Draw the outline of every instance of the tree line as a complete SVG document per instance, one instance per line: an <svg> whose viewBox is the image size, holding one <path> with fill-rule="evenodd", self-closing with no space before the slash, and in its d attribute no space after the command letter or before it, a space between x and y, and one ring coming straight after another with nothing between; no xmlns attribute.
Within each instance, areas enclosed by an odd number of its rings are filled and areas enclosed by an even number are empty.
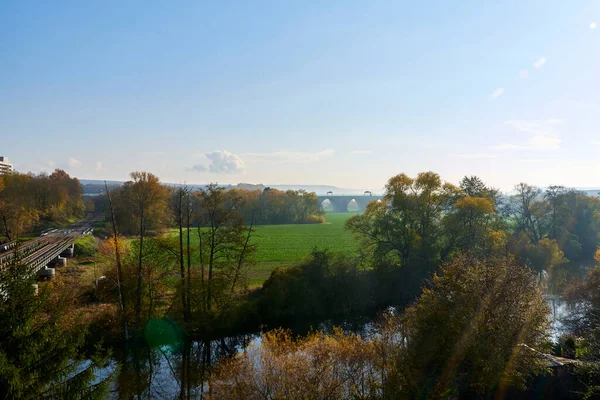
<svg viewBox="0 0 600 400"><path fill-rule="evenodd" d="M235 188L217 187L240 199L236 211L246 224L262 225L272 224L321 223L325 221L324 214L315 193L302 190L289 190L283 191L267 187L262 190L254 190ZM116 212L116 217L121 233L127 235L136 235L139 229L133 213L126 211L136 207L136 189L140 185L134 178L120 186L112 187L111 192L112 199ZM166 199L177 187L161 184L155 176L151 174L155 178L154 189L157 197L150 202L153 209L148 211L145 217L146 231L160 235L165 229L177 227L170 213ZM210 190L211 185L197 190L184 184L186 192L195 193L187 197L192 211L200 208L200 193ZM105 193L92 198L96 210L109 216L108 201ZM191 222L195 227L201 220L195 215Z"/></svg>
<svg viewBox="0 0 600 400"><path fill-rule="evenodd" d="M57 169L49 175L45 173L35 174L24 174L16 172L10 174L0 175L0 232L4 241L12 241L17 239L20 233L24 233L52 225L62 225L84 216L86 206L82 195L83 191L78 179L70 177L65 171Z"/></svg>
<svg viewBox="0 0 600 400"><path fill-rule="evenodd" d="M592 262L597 248L600 236L600 198L560 186L552 186L545 190L523 183L516 185L512 195L501 195L498 190L487 186L477 177L466 177L456 186L442 181L439 175L427 171L413 179L402 173L390 179L386 187L386 193L382 202L370 204L364 214L352 217L347 225L373 257L373 264L388 264L414 269L431 270L441 262L460 252L468 252L483 256L508 251L517 255L522 262L539 271L570 261L579 263Z"/></svg>

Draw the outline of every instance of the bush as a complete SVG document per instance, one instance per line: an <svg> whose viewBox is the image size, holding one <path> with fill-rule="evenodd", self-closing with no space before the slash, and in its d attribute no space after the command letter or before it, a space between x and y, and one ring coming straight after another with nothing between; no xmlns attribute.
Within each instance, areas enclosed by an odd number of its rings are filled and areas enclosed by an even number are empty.
<svg viewBox="0 0 600 400"><path fill-rule="evenodd" d="M315 250L309 260L299 266L285 269L276 269L264 284L258 301L259 313L267 323L274 322L291 321L301 319L316 319L353 316L361 314L373 307L369 274L360 270L356 261L342 255L333 255L326 251L319 251Z"/></svg>
<svg viewBox="0 0 600 400"><path fill-rule="evenodd" d="M91 257L95 255L97 251L98 245L98 241L94 236L88 235L80 238L75 241L75 256L80 257Z"/></svg>

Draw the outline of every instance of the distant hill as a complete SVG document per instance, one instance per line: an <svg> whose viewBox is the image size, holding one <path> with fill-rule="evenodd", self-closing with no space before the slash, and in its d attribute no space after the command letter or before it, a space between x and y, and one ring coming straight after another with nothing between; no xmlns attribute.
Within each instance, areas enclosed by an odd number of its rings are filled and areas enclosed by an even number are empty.
<svg viewBox="0 0 600 400"><path fill-rule="evenodd" d="M239 183L235 185L223 185L226 189L237 188L252 190L262 190L266 187L274 188L280 190L304 190L308 192L314 192L318 195L325 195L330 191L335 195L352 195L363 194L367 189L359 189L341 188L336 186L326 185L300 185L278 184L269 185L245 183ZM96 180L80 179L85 195L94 195L104 193L105 189L103 180ZM596 189L590 188L574 188L583 192L589 196L600 196L600 188ZM107 181L109 189L123 184L125 182L119 181ZM208 185L187 185L196 190L206 187ZM373 195L379 195L383 194L383 189L379 190L373 190ZM166 185L173 186L177 186L180 184L168 183L162 182ZM507 193L509 196L511 193Z"/></svg>
<svg viewBox="0 0 600 400"><path fill-rule="evenodd" d="M252 190L262 190L266 187L282 190L304 190L308 192L314 192L319 195L324 195L331 191L335 195L363 194L368 189L357 189L341 188L329 185L298 185L278 184L270 185L258 184L241 183L234 185L223 185L226 189L237 188ZM80 179L85 195L95 195L104 193L105 187L104 181L98 180ZM120 181L106 181L110 189L116 186L121 186L124 182ZM208 185L187 185L195 189L201 189ZM177 186L180 184L169 183L163 182L163 184L170 186ZM378 192L373 190L373 194L380 194L384 191Z"/></svg>

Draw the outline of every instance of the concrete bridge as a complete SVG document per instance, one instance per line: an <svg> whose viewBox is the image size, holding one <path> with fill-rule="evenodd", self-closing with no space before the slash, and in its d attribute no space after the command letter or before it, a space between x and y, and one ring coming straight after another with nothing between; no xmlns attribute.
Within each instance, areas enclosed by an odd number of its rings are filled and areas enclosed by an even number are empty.
<svg viewBox="0 0 600 400"><path fill-rule="evenodd" d="M359 195L342 195L328 194L326 195L321 195L317 196L321 207L325 208L324 203L332 208L332 212L337 213L344 212L348 212L348 207L352 205L358 209L358 211L363 212L368 204L373 201L379 201L384 197L380 195L361 194Z"/></svg>
<svg viewBox="0 0 600 400"><path fill-rule="evenodd" d="M50 277L54 276L55 272L54 266L66 266L67 258L73 256L74 248L74 242L78 235L65 235L64 237L46 238L31 241L23 244L19 250L21 259L20 257L19 263L26 274L31 275L37 274L41 277ZM0 270L7 267L15 256L15 252L11 252L3 255L0 259Z"/></svg>

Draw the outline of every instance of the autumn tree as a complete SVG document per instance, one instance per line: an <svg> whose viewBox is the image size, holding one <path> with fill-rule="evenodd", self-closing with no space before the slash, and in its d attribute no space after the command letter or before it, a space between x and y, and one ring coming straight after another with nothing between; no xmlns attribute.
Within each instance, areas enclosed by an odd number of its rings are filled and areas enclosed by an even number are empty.
<svg viewBox="0 0 600 400"><path fill-rule="evenodd" d="M123 325L123 330L126 340L129 340L129 325L126 307L127 304L123 288L124 277L122 264L123 244L120 238L119 232L116 220L115 211L106 180L105 185L106 196L108 201L110 214L110 219L112 230L112 236L108 242L105 242L105 248L108 247L108 251L104 253L111 261L113 250L115 257L116 275L115 273L120 315L120 319ZM107 247L106 243L110 243Z"/></svg>
<svg viewBox="0 0 600 400"><path fill-rule="evenodd" d="M0 217L4 235L6 241L10 241L17 240L20 233L23 233L33 228L40 218L40 210L35 208L34 202L31 195L32 181L32 176L15 173L9 175L5 175L3 180L4 184L4 188L0 193Z"/></svg>
<svg viewBox="0 0 600 400"><path fill-rule="evenodd" d="M61 225L82 217L84 213L84 204L82 198L82 189L78 180L69 176L65 171L58 169L49 175L44 173L38 174L21 174L16 172L2 176L2 182L4 189L0 191L0 227L6 241L16 240L17 233L27 232L45 225L57 224Z"/></svg>
<svg viewBox="0 0 600 400"><path fill-rule="evenodd" d="M485 397L495 393L501 398L503 391L510 387L523 387L528 376L542 372L545 364L537 351L544 352L548 331L548 308L534 274L510 258L493 258L481 260L466 256L459 256L434 276L432 281L415 304L407 310L402 319L407 338L405 351L400 353L398 364L401 375L398 398Z"/></svg>
<svg viewBox="0 0 600 400"><path fill-rule="evenodd" d="M365 341L354 335L345 335L338 329L330 335L315 333L296 341L289 332L278 330L262 335L260 344L254 345L234 358L222 361L216 372L210 379L210 399L218 399L225 398L241 400L260 399L340 399L369 399L384 398L381 382L386 378L387 370L378 368L384 365L376 363L376 347L374 343Z"/></svg>
<svg viewBox="0 0 600 400"><path fill-rule="evenodd" d="M463 196L469 197L484 198L490 199L495 207L498 207L500 203L502 203L500 191L497 189L488 186L477 176L465 176L460 182L459 186Z"/></svg>
<svg viewBox="0 0 600 400"><path fill-rule="evenodd" d="M258 190L234 189L230 190L242 198L244 206L238 211L248 225L252 222L256 225L267 224L302 223L319 223L324 222L323 211L317 197L316 193L302 190L288 190L284 191L271 188L266 188L262 191Z"/></svg>
<svg viewBox="0 0 600 400"><path fill-rule="evenodd" d="M158 177L150 173L137 171L131 173L132 182L130 185L130 200L133 207L133 213L138 223L138 235L139 239L137 267L137 283L135 313L136 328L140 329L141 308L142 298L143 268L144 244L144 238L147 232L148 226L148 221L159 221L164 209L167 193L166 189L160 184Z"/></svg>

